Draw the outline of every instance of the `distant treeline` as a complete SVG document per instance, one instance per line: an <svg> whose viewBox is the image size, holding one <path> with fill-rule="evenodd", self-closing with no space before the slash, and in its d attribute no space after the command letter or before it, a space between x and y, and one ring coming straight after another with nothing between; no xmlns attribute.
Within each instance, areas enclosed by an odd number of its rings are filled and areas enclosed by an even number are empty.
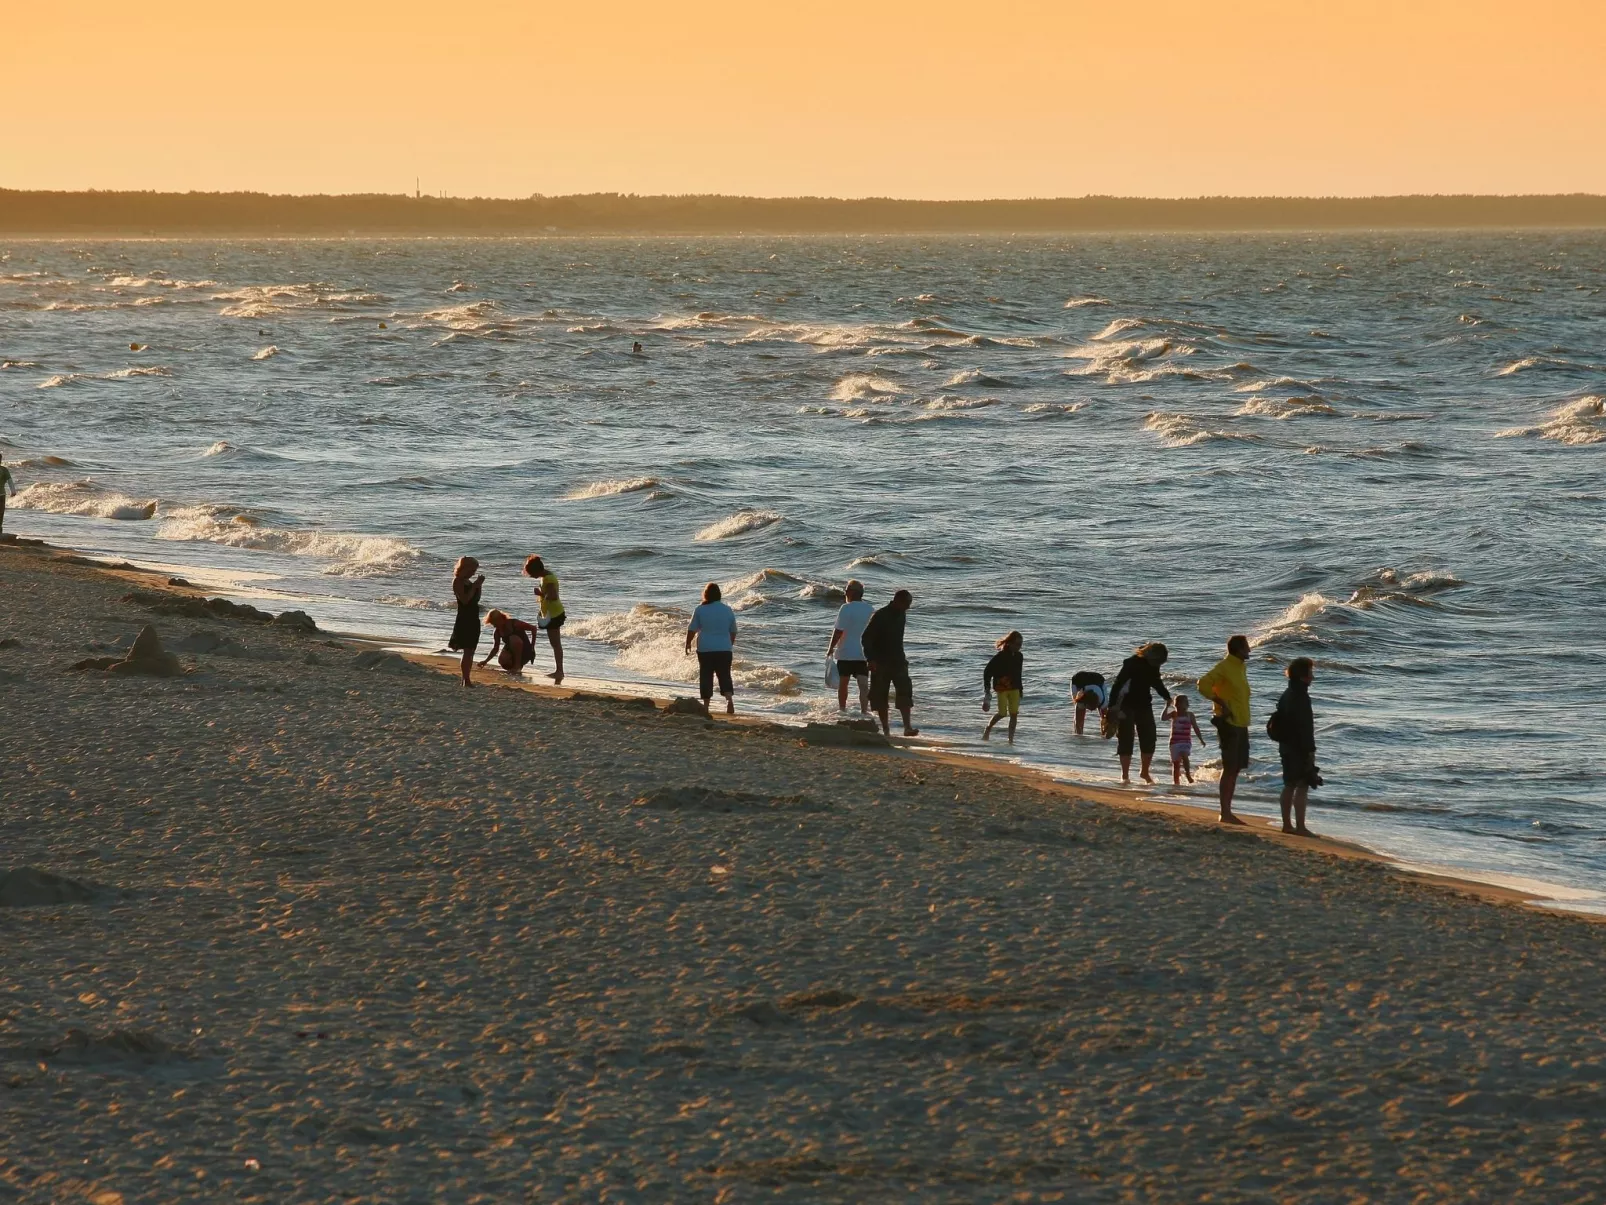
<svg viewBox="0 0 1606 1205"><path fill-rule="evenodd" d="M319 235L762 234L1021 233L1120 231L1213 231L1447 228L1606 227L1606 197L1584 194L1537 196L1413 196L1354 198L1201 198L1180 200L1103 197L1032 200L942 201L597 194L519 199L468 199L373 195L298 196L252 193L63 192L0 190L0 234L199 235Z"/></svg>

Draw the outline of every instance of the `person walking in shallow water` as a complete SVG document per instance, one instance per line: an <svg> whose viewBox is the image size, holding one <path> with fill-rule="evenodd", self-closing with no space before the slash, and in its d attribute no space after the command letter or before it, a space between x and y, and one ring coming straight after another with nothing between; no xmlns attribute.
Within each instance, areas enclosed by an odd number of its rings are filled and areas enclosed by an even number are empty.
<svg viewBox="0 0 1606 1205"><path fill-rule="evenodd" d="M1229 638L1226 656L1198 680L1200 694L1213 700L1213 725L1217 728L1222 770L1219 785L1220 822L1224 824L1244 824L1233 812L1233 801L1238 777L1249 761L1250 690L1246 670L1250 647L1247 637L1240 634Z"/></svg>
<svg viewBox="0 0 1606 1205"><path fill-rule="evenodd" d="M1300 657L1290 661L1286 671L1288 686L1279 699L1269 727L1279 747L1284 785L1281 794L1282 833L1304 836L1313 835L1305 825L1309 789L1320 786L1322 782L1316 760L1313 710L1308 690L1314 679L1314 663L1310 658Z"/></svg>
<svg viewBox="0 0 1606 1205"><path fill-rule="evenodd" d="M912 724L913 690L904 645L907 612L912 604L912 594L907 590L899 589L887 605L875 611L864 630L862 644L870 668L870 702L878 717L884 734L890 735L888 702L894 700L903 720L903 735L912 737L920 734Z"/></svg>
<svg viewBox="0 0 1606 1205"><path fill-rule="evenodd" d="M534 595L538 602L541 620L554 654L555 670L549 675L557 686L562 683L564 676L563 651L560 632L566 617L565 609L560 597L559 578L545 566L541 556L530 556L525 562L523 573L535 580Z"/></svg>
<svg viewBox="0 0 1606 1205"><path fill-rule="evenodd" d="M1135 743L1141 755L1140 778L1152 785L1151 764L1158 736L1152 706L1152 692L1156 692L1169 703L1171 696L1160 676L1160 667L1168 660L1168 651L1164 643L1152 642L1141 646L1125 660L1110 690L1111 705L1117 718L1117 751L1121 766L1123 784L1130 783L1130 766Z"/></svg>
<svg viewBox="0 0 1606 1205"><path fill-rule="evenodd" d="M720 691L726 702L726 714L734 714L734 687L732 673L734 643L737 633L736 617L731 607L723 602L721 589L717 583L710 582L704 587L701 603L693 612L685 637L685 649L689 655L695 639L699 669L699 686L701 699L705 712L709 710L717 676Z"/></svg>
<svg viewBox="0 0 1606 1205"><path fill-rule="evenodd" d="M457 605L457 613L448 648L461 651L461 671L464 687L472 687L473 658L480 636L480 602L484 579L483 575L475 576L479 566L477 559L463 556L456 562L452 583L452 592Z"/></svg>
<svg viewBox="0 0 1606 1205"><path fill-rule="evenodd" d="M1021 700L1023 696L1023 637L1019 631L1012 631L997 642L995 655L990 659L984 671L984 697L982 708L984 712L988 711L993 691L997 692L998 710L986 726L982 735L984 741L989 740L991 732L998 721L1008 716L1008 743L1014 745Z"/></svg>

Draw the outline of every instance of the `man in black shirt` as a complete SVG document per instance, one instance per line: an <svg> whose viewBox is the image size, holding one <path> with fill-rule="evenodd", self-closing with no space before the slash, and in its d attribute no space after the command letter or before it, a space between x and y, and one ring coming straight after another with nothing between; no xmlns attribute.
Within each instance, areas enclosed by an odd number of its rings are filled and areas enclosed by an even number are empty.
<svg viewBox="0 0 1606 1205"><path fill-rule="evenodd" d="M895 690L895 703L902 716L904 736L918 736L918 730L912 726L912 683L904 647L906 614L912 603L912 596L908 590L898 590L887 605L877 610L870 619L863 633L862 645L870 667L870 701L880 720L884 733L890 736L889 717L889 695Z"/></svg>

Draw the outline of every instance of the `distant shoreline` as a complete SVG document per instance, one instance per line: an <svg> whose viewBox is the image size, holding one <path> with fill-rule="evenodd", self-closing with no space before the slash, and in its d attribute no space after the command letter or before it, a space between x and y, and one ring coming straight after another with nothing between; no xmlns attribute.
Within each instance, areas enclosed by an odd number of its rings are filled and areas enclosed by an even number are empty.
<svg viewBox="0 0 1606 1205"><path fill-rule="evenodd" d="M1311 233L1336 231L1606 229L1606 196L1583 194L1532 196L1408 196L1347 198L1208 197L1185 199L1094 197L1035 200L937 201L599 194L518 199L412 197L404 195L293 196L256 193L60 192L0 190L0 235L11 237L496 237L764 235L1000 235L1126 233Z"/></svg>

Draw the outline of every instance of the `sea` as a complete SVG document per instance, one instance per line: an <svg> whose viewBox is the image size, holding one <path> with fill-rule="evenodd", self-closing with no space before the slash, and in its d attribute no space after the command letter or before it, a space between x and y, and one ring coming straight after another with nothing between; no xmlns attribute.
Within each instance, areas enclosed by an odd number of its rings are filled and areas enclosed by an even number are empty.
<svg viewBox="0 0 1606 1205"><path fill-rule="evenodd" d="M704 582L718 581L739 614L738 707L786 723L837 718L824 658L845 581L858 577L875 604L907 587L917 724L960 752L1017 760L1072 783L1117 784L1114 743L1071 733L1070 676L1082 669L1110 675L1139 643L1165 641L1171 687L1187 694L1237 631L1252 638L1253 753L1240 808L1275 815L1279 764L1262 728L1291 657L1312 656L1322 787L1313 794L1311 826L1401 861L1539 891L1559 907L1606 912L1606 232L1515 231L988 237L824 237L0 241L0 448L18 480L6 530L182 575L225 595L307 610L326 627L442 651L452 624L450 568L465 553L482 561L486 604L534 618L522 558L538 552L562 580L569 681L663 695L696 693L682 632ZM1026 691L1017 745L982 744L982 666L1009 630L1024 634ZM1214 746L1196 750L1198 785L1172 788L1162 745L1154 797L1213 808ZM532 677L552 668L544 641Z"/></svg>

